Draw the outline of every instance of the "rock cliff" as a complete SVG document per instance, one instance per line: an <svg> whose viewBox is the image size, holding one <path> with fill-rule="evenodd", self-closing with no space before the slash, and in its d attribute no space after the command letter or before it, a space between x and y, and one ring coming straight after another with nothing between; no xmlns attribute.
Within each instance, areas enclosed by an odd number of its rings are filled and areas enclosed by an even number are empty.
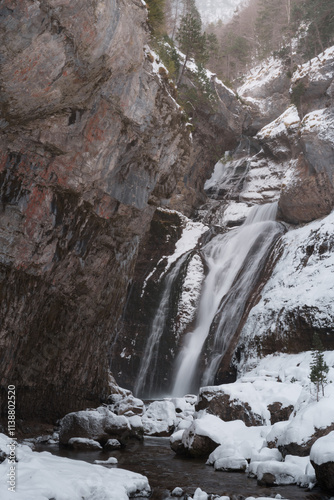
<svg viewBox="0 0 334 500"><path fill-rule="evenodd" d="M0 268L1 326L0 335L2 396L6 396L7 384L16 384L18 396L18 418L32 418L51 421L71 411L98 404L108 393L109 349L125 302L128 285L131 280L140 242L149 228L156 206L169 205L191 213L202 196L200 190L213 162L207 154L198 163L195 152L202 137L200 133L192 139L186 127L185 118L171 94L168 80L160 75L148 45L147 11L143 2L132 0L57 0L25 1L5 0L0 9L1 21L0 184L1 207L0 226ZM5 412L6 397L2 397L2 412Z"/></svg>
<svg viewBox="0 0 334 500"><path fill-rule="evenodd" d="M168 388L173 372L173 361L184 341L184 334L193 330L195 316L183 314L180 305L187 290L191 258L202 258L201 246L215 234L224 232L243 223L254 205L274 202L278 203L278 216L288 233L275 245L248 298L236 333L217 371L216 383L231 382L239 369L261 356L277 352L297 353L312 348L313 333L318 331L326 349L332 349L332 286L328 278L333 269L331 240L332 210L334 206L333 175L333 103L332 99L333 71L333 47L301 67L289 78L281 62L271 60L252 72L238 92L244 107L243 135L236 150L227 152L216 165L212 178L205 183L206 201L197 211L198 220L212 229L183 254L184 261L175 277L164 322L165 331L159 339L160 349L155 373L161 387ZM166 282L162 280L164 266L175 244L177 249L182 239L175 229L177 214L168 214L162 228L151 227L151 236L155 243L155 254L152 261L144 254L151 246L150 242L141 253L123 322L124 336L120 335L115 352L115 370L122 383L131 388L131 382L136 376L153 319L159 306ZM187 311L198 308L197 285L201 286L207 265L201 261L202 269L192 270L194 295L188 294ZM306 224L305 228L296 229Z"/></svg>

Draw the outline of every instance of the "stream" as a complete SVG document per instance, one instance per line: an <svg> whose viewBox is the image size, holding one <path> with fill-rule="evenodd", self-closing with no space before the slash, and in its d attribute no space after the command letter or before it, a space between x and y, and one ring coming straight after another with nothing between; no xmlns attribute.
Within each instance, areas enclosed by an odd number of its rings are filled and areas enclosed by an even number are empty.
<svg viewBox="0 0 334 500"><path fill-rule="evenodd" d="M36 451L48 451L56 455L92 463L96 460L106 460L111 455L118 459L118 467L142 474L148 477L152 492L151 500L165 500L173 498L168 494L176 487L181 487L188 494L192 495L198 486L208 494L227 495L233 500L241 500L250 496L261 497L265 496L274 498L278 493L283 498L291 500L326 500L330 498L324 495L315 487L310 493L296 486L280 486L271 488L258 486L256 480L249 478L243 473L232 473L215 471L213 467L205 465L204 459L189 459L180 457L174 454L169 445L169 438L145 437L144 442L132 441L123 449L111 452L101 451L78 451L65 448L60 448L56 445L36 445ZM106 467L117 467L109 465Z"/></svg>

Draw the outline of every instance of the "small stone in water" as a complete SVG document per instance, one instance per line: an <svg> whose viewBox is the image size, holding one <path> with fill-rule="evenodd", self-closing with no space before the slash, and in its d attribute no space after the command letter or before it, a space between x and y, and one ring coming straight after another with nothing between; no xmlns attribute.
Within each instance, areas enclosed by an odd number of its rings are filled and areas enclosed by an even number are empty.
<svg viewBox="0 0 334 500"><path fill-rule="evenodd" d="M172 491L172 496L176 497L180 497L183 496L184 493L182 489L183 488L177 487Z"/></svg>

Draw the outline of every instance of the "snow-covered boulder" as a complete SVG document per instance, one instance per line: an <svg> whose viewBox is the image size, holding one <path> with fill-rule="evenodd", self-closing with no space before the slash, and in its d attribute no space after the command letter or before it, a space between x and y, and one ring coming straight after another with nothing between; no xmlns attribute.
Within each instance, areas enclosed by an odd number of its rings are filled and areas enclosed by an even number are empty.
<svg viewBox="0 0 334 500"><path fill-rule="evenodd" d="M120 449L122 446L120 442L116 439L109 439L104 446L104 449L108 451L117 450L115 449Z"/></svg>
<svg viewBox="0 0 334 500"><path fill-rule="evenodd" d="M170 436L170 446L172 450L176 453L180 455L184 455L188 454L183 444L182 439L185 429L182 429L177 431Z"/></svg>
<svg viewBox="0 0 334 500"><path fill-rule="evenodd" d="M182 432L182 445L179 443L179 448L184 453L192 457L208 457L213 450L219 446L220 442L220 437L223 426L224 423L218 418L211 415L206 415L201 418L195 419L189 428L185 429L184 431L179 431L178 438L180 437Z"/></svg>
<svg viewBox="0 0 334 500"><path fill-rule="evenodd" d="M297 464L290 462L285 462L267 461L258 463L256 469L256 474L259 485L264 486L286 485L293 484L297 484L305 472L305 466L302 464L297 465ZM254 462L253 467L257 464ZM251 471L254 473L254 470ZM250 467L252 467L252 463Z"/></svg>
<svg viewBox="0 0 334 500"><path fill-rule="evenodd" d="M176 413L174 404L170 401L166 400L164 401L155 401L149 405L142 418L143 427L145 435L156 436L169 436L174 431L177 421Z"/></svg>
<svg viewBox="0 0 334 500"><path fill-rule="evenodd" d="M226 421L241 420L248 426L260 425L274 423L278 421L288 419L301 392L301 387L297 384L293 386L290 384L286 384L260 374L255 378L244 376L234 383L217 386L212 386L201 388L199 394L199 400L196 408L199 410L206 409L206 411L215 415Z"/></svg>
<svg viewBox="0 0 334 500"><path fill-rule="evenodd" d="M117 394L111 396L114 402L110 407L112 411L119 415L124 415L130 417L136 415L143 415L145 405L144 405L143 401L138 398L135 398L131 393L123 397Z"/></svg>
<svg viewBox="0 0 334 500"><path fill-rule="evenodd" d="M183 431L180 431L171 437L174 451L179 452L175 448L179 449L181 453L196 457L209 457L207 463L212 465L218 460L222 458L238 458L250 459L253 452L261 449L265 442L265 437L268 431L268 427L248 427L240 420L225 422L217 417L201 411L197 419L194 420L191 426Z"/></svg>
<svg viewBox="0 0 334 500"><path fill-rule="evenodd" d="M176 487L176 489L175 487L171 493L172 496L175 497L183 497L184 493L184 490L182 488L178 487Z"/></svg>
<svg viewBox="0 0 334 500"><path fill-rule="evenodd" d="M282 456L278 449L274 448L263 447L259 452L253 452L251 456L251 462L255 462L276 461L282 461Z"/></svg>
<svg viewBox="0 0 334 500"><path fill-rule="evenodd" d="M279 437L277 443L279 449L284 456L288 454L294 455L305 456L309 455L312 446L319 437L329 434L334 428L334 391L330 390L332 397L321 399L317 402L310 403L300 409L297 413L289 422Z"/></svg>
<svg viewBox="0 0 334 500"><path fill-rule="evenodd" d="M209 495L200 488L197 488L195 491L193 496L193 500L207 500L209 499Z"/></svg>
<svg viewBox="0 0 334 500"><path fill-rule="evenodd" d="M115 457L110 457L106 460L95 460L94 462L95 464L106 465L115 465L119 462L118 461Z"/></svg>
<svg viewBox="0 0 334 500"><path fill-rule="evenodd" d="M71 438L86 438L95 440L103 444L110 438L116 438L121 440L131 435L131 427L128 420L125 416L119 416L113 413L107 407L100 407L95 410L90 410L68 413L60 422L60 429L59 440L61 445L67 445Z"/></svg>
<svg viewBox="0 0 334 500"><path fill-rule="evenodd" d="M311 462L315 470L317 481L320 487L326 490L332 494L334 493L334 430L327 435L318 439L313 445L311 449L310 456Z"/></svg>
<svg viewBox="0 0 334 500"><path fill-rule="evenodd" d="M262 425L265 423L262 415L253 410L248 401L234 393L234 389L237 384L232 384L230 385L213 386L205 387L200 389L198 402L196 406L196 410L205 410L209 413L215 415L225 421L242 420L247 426Z"/></svg>

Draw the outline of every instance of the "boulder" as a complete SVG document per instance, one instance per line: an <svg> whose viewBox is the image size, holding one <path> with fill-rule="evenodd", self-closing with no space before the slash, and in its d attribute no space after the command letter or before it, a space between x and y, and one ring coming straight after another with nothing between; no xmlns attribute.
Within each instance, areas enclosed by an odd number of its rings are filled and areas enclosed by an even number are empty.
<svg viewBox="0 0 334 500"><path fill-rule="evenodd" d="M228 436L241 429L243 432L246 428L243 422L239 421L233 422L224 422L217 417L209 414L203 414L193 421L191 425L186 429L178 432L171 437L174 438L174 448L177 453L179 452L191 457L203 457L207 458ZM180 442L180 438L182 439L182 443Z"/></svg>
<svg viewBox="0 0 334 500"><path fill-rule="evenodd" d="M261 486L269 487L273 486L282 485L297 484L300 477L304 474L305 468L296 464L292 463L279 462L271 461L261 462L258 464L256 472L258 483Z"/></svg>
<svg viewBox="0 0 334 500"><path fill-rule="evenodd" d="M69 413L60 421L60 426L59 443L66 446L71 438L83 438L92 439L100 443L104 444L111 438L116 438L122 441L131 435L131 427L126 417L122 416L117 416L105 407L101 407L96 410L89 410Z"/></svg>
<svg viewBox="0 0 334 500"><path fill-rule="evenodd" d="M170 436L174 430L177 422L175 408L174 404L170 401L155 401L148 406L148 407L142 418L143 428L146 435L163 437L164 436Z"/></svg>
<svg viewBox="0 0 334 500"><path fill-rule="evenodd" d="M68 440L68 446L76 450L92 450L90 451L102 450L102 448L101 444L97 441L90 439L86 438L74 437Z"/></svg>
<svg viewBox="0 0 334 500"><path fill-rule="evenodd" d="M332 388L328 388L329 397L320 399L318 402L311 402L299 410L293 418L291 418L288 424L283 430L277 441L277 446L284 458L287 455L296 455L304 457L309 455L312 445L321 437L326 436L334 430L334 404Z"/></svg>
<svg viewBox="0 0 334 500"><path fill-rule="evenodd" d="M113 394L108 398L108 402L110 402L110 409L114 412L119 415L124 415L130 417L136 415L142 415L144 411L145 406L142 400L134 397L132 393L129 390L127 395L119 394Z"/></svg>
<svg viewBox="0 0 334 500"><path fill-rule="evenodd" d="M320 438L313 444L310 454L310 459L315 471L317 481L320 487L332 494L334 493L334 431L332 431L327 435Z"/></svg>
<svg viewBox="0 0 334 500"><path fill-rule="evenodd" d="M205 436L197 434L192 430L187 429L185 432L184 437L191 439L191 446L185 446L183 438L182 443L185 447L186 451L186 455L187 455L193 458L197 458L201 457L206 458L220 445L209 436Z"/></svg>
<svg viewBox="0 0 334 500"><path fill-rule="evenodd" d="M178 431L171 435L170 440L170 446L173 451L177 454L182 455L186 455L187 451L182 441L182 437L184 432L184 429Z"/></svg>
<svg viewBox="0 0 334 500"><path fill-rule="evenodd" d="M233 397L228 394L224 393L224 386L220 386L219 390L209 387L200 388L199 398L195 409L198 411L205 409L209 413L214 415L225 421L241 420L248 426L252 426L263 425L264 422L262 416L255 413L250 406L248 402L237 399L233 399Z"/></svg>
<svg viewBox="0 0 334 500"><path fill-rule="evenodd" d="M330 493L334 495L334 460L320 465L315 464L317 463L311 462L315 470L317 482L320 487Z"/></svg>
<svg viewBox="0 0 334 500"><path fill-rule="evenodd" d="M112 451L118 449L120 449L122 446L120 442L116 439L109 439L104 446L104 449L108 451Z"/></svg>

